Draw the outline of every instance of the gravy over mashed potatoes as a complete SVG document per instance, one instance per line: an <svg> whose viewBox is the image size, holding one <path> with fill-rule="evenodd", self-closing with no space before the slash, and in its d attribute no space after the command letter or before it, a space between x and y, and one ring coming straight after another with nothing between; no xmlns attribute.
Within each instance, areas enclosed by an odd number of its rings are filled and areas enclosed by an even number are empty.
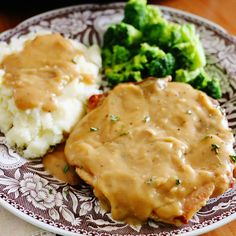
<svg viewBox="0 0 236 236"><path fill-rule="evenodd" d="M150 80L137 84L127 83L119 85L112 90L108 94L98 106L79 121L68 138L65 148L65 154L70 165L75 166L79 176L94 188L94 193L99 199L104 207L111 212L114 219L134 223L142 222L150 218L178 225L185 223L211 198L223 193L232 186L234 179L233 174L234 164L231 160L231 155L235 155L233 148L234 139L224 114L218 107L217 103L205 94L184 83L169 82L165 80Z"/></svg>
<svg viewBox="0 0 236 236"><path fill-rule="evenodd" d="M67 39L57 33L44 33L46 32L27 36L13 41L9 45L2 43L0 48L8 47L8 50L4 49L0 62L0 80L1 84L0 91L0 129L5 135L9 145L18 149L25 158L33 158L43 156L51 146L62 142L65 133L69 133L77 121L84 114L84 104L89 96L95 93L99 92L98 88L100 80L99 70L101 66L101 61L99 47L95 46L88 48L81 44L73 40Z"/></svg>

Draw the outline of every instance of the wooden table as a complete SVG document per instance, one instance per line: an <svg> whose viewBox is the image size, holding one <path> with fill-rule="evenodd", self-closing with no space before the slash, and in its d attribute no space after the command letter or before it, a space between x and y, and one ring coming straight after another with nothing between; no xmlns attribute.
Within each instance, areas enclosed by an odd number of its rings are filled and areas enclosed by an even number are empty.
<svg viewBox="0 0 236 236"><path fill-rule="evenodd" d="M168 6L183 10L199 15L208 19L220 25L226 29L230 33L236 35L236 0L175 0L154 0L148 2L152 3L156 3L161 5ZM21 21L31 16L41 12L59 7L79 3L89 2L87 1L70 1L68 0L63 3L56 3L58 1L46 1L49 2L55 2L54 6L50 3L50 6L42 1L32 1L26 6L19 5L23 2L28 2L26 1L18 1L17 7L12 8L12 2L16 3L10 0L10 3L4 7L0 6L0 32L1 32L15 26L17 24ZM236 236L236 219L235 221L218 229L203 235L206 236Z"/></svg>

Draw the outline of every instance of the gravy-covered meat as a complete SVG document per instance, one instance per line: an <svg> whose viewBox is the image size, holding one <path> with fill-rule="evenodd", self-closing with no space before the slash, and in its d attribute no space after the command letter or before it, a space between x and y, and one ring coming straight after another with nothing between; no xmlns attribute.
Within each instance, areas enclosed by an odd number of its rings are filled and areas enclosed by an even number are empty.
<svg viewBox="0 0 236 236"><path fill-rule="evenodd" d="M232 185L234 164L229 156L234 155L233 145L234 139L225 116L212 99L203 93L186 84L150 79L138 84L127 83L118 85L104 97L101 103L84 117L76 126L70 135L65 148L65 154L70 165L76 166L76 170L80 177L93 187L94 193L105 207L111 211L114 219L121 220L131 223L139 223L151 218L178 225L185 223L204 205L209 198L223 193Z"/></svg>

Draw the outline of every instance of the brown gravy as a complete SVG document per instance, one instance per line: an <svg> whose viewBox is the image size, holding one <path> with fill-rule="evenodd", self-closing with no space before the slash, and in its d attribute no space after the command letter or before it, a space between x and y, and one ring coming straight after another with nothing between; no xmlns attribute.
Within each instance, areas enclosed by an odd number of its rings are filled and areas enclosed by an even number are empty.
<svg viewBox="0 0 236 236"><path fill-rule="evenodd" d="M94 187L94 193L107 209L111 209L113 218L131 223L144 222L148 217L177 225L187 222L206 202L210 198L223 193L230 187L233 180L233 170L235 166L230 159L230 155L234 155L233 145L234 139L225 117L208 96L186 84L171 82L164 80L147 80L140 84L127 83L116 86L100 104L95 100L98 106L77 123L66 143L65 152L68 161L71 165L76 166L76 171L83 180Z"/></svg>
<svg viewBox="0 0 236 236"><path fill-rule="evenodd" d="M78 76L73 59L81 53L70 43L70 41L64 38L60 34L56 33L52 34L38 36L33 40L26 41L26 42L22 51L6 56L0 65L0 68L4 69L5 73L3 83L8 87L13 88L13 94L16 105L18 108L24 110L38 107L43 109L45 111L50 112L56 109L55 96L59 95L66 84L74 79Z"/></svg>
<svg viewBox="0 0 236 236"><path fill-rule="evenodd" d="M61 144L54 149L53 152L46 154L43 159L43 163L45 170L46 170L52 175L58 179L71 185L77 185L80 183L80 179L76 173L74 167L70 166L66 160L64 153L64 144Z"/></svg>

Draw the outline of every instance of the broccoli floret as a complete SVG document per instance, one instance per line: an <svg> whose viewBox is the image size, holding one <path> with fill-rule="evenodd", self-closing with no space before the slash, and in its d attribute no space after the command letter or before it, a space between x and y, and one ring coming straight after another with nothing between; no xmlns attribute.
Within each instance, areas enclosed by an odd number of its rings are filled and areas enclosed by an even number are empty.
<svg viewBox="0 0 236 236"><path fill-rule="evenodd" d="M146 4L147 6L147 0L130 0L126 5L124 11L124 17L123 22L127 23L134 26L135 28L140 29L142 28L145 23L147 14L147 9Z"/></svg>
<svg viewBox="0 0 236 236"><path fill-rule="evenodd" d="M217 99L221 98L222 94L220 85L218 80L214 78L213 79L209 77L209 76L203 68L193 71L189 71L181 69L177 70L176 72L175 79L173 80L180 82L188 83L192 85L195 88L201 90L205 92L210 96Z"/></svg>
<svg viewBox="0 0 236 236"><path fill-rule="evenodd" d="M211 79L213 80L208 81L207 85L204 89L203 91L207 93L210 96L216 99L218 99L222 97L222 93L219 81L215 79Z"/></svg>
<svg viewBox="0 0 236 236"><path fill-rule="evenodd" d="M156 45L164 48L167 49L171 47L173 42L173 37L172 24L170 24L165 21L162 22L154 24L148 24L144 26L143 31L143 40L149 43L150 44Z"/></svg>
<svg viewBox="0 0 236 236"><path fill-rule="evenodd" d="M147 56L148 60L151 60L155 58L163 58L165 56L165 52L158 47L156 46L151 46L147 43L142 43L141 46L139 53L142 55L143 55Z"/></svg>
<svg viewBox="0 0 236 236"><path fill-rule="evenodd" d="M205 66L206 61L204 51L198 36L195 31L195 26L191 24L186 24L181 26L177 24L168 22L164 20L156 24L148 24L144 26L143 31L143 37L145 41L151 44L159 46L164 49L172 53L176 59L177 63L177 68L183 68L191 71Z"/></svg>
<svg viewBox="0 0 236 236"><path fill-rule="evenodd" d="M168 75L172 75L174 71L175 67L175 59L172 54L168 53L164 57L160 59L152 60L148 67L148 74L151 76L164 77Z"/></svg>
<svg viewBox="0 0 236 236"><path fill-rule="evenodd" d="M206 73L204 69L199 69L197 74L196 75L193 79L189 81L189 85L190 84L195 88L199 90L204 90L206 87L209 81L211 80L207 73Z"/></svg>
<svg viewBox="0 0 236 236"><path fill-rule="evenodd" d="M125 64L120 64L113 67L112 69L110 68L104 71L108 82L108 85L112 87L116 85L117 84L124 82L130 82L128 81L134 82L138 82L142 80L141 72L139 71L134 71L132 70L132 66L128 63L123 63Z"/></svg>
<svg viewBox="0 0 236 236"><path fill-rule="evenodd" d="M110 49L106 48L102 49L102 61L103 67L107 67L112 66L112 60L113 62L112 57L112 53Z"/></svg>
<svg viewBox="0 0 236 236"><path fill-rule="evenodd" d="M181 82L188 83L198 76L199 72L200 74L200 69L198 69L194 71L188 71L183 69L179 69L175 72L175 76L174 80L178 82Z"/></svg>
<svg viewBox="0 0 236 236"><path fill-rule="evenodd" d="M204 67L206 63L206 60L203 48L198 36L195 31L195 29L194 25L190 24L186 24L179 27L176 26L176 28L173 33L174 41L174 43L171 49L172 54L175 56L177 63L178 61L177 67L179 68L183 68L191 71L196 69Z"/></svg>
<svg viewBox="0 0 236 236"><path fill-rule="evenodd" d="M175 59L171 53L167 53L167 54L162 50L159 48L155 46L151 46L146 43L145 43L141 45L140 54L141 56L145 56L147 59L147 63L143 64L144 70L143 75L144 77L151 76L163 77L169 75L173 74L175 67Z"/></svg>
<svg viewBox="0 0 236 236"><path fill-rule="evenodd" d="M151 24L158 23L164 20L162 17L161 11L156 7L151 6L147 5L147 1L145 0L129 0L125 7L124 16L123 22L133 25L136 28L141 30L146 24Z"/></svg>
<svg viewBox="0 0 236 236"><path fill-rule="evenodd" d="M111 48L113 49L106 48L102 49L102 55L103 63L103 67L107 67L111 66L128 61L130 58L130 51L126 48L122 46L116 45Z"/></svg>
<svg viewBox="0 0 236 236"><path fill-rule="evenodd" d="M135 45L139 43L142 35L140 31L135 28L131 25L121 22L121 23L114 25L110 26L107 30L104 35L104 40L103 47L111 47L115 45L119 45L127 47Z"/></svg>
<svg viewBox="0 0 236 236"><path fill-rule="evenodd" d="M147 59L146 55L143 55L139 54L135 56L134 57L132 63L132 70L143 71L145 69L145 65L148 63L148 59Z"/></svg>
<svg viewBox="0 0 236 236"><path fill-rule="evenodd" d="M151 76L162 77L173 74L175 66L175 59L170 53L166 53L157 47L155 46L151 46L146 43L140 45L141 46L137 54L132 58L130 60L120 64L113 64L109 67L105 69L105 74L108 81L109 85L113 86L121 82L134 81L140 81L144 78Z"/></svg>
<svg viewBox="0 0 236 236"><path fill-rule="evenodd" d="M160 9L154 6L148 5L147 6L146 8L147 10L145 22L145 24L155 24L163 22L167 22L166 21L162 16L162 14L160 10L158 10Z"/></svg>

